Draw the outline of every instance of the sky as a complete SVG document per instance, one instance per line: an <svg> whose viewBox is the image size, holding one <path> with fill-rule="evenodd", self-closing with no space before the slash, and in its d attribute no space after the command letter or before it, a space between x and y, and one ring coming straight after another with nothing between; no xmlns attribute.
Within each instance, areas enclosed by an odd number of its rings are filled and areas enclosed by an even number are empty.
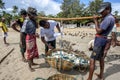
<svg viewBox="0 0 120 80"><path fill-rule="evenodd" d="M5 7L7 12L11 12L12 11L12 7L16 5L16 7L17 5L19 9L24 9L22 8L26 9L30 6L35 8L39 11L37 12L42 11L44 11L46 15L53 14L51 15L55 15L61 11L60 7L62 3L63 0L3 0L4 3L5 1ZM111 12L117 11L115 10L119 11L119 16L120 14L120 0L104 0L104 2L111 2L112 4L112 9L113 11ZM83 3L87 5L90 3L88 2L93 0L80 0L80 3Z"/></svg>

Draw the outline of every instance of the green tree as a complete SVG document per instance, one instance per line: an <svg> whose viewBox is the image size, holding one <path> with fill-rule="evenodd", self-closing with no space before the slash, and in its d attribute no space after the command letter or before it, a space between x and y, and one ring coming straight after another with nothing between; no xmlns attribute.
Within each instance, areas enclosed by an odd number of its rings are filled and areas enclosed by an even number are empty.
<svg viewBox="0 0 120 80"><path fill-rule="evenodd" d="M50 14L46 16L48 17L52 18L50 17L54 18L57 16L52 16L54 15Z"/></svg>
<svg viewBox="0 0 120 80"><path fill-rule="evenodd" d="M4 16L6 20L7 26L8 24L10 28L10 22L12 19L12 15L8 13L5 13Z"/></svg>
<svg viewBox="0 0 120 80"><path fill-rule="evenodd" d="M119 11L118 13L118 11L114 11L114 15L117 16L118 16Z"/></svg>
<svg viewBox="0 0 120 80"><path fill-rule="evenodd" d="M89 4L88 9L89 7L89 13L88 14L90 15L97 14L97 12L101 3L104 1L102 0L92 0L94 1L90 1Z"/></svg>
<svg viewBox="0 0 120 80"><path fill-rule="evenodd" d="M82 13L84 9L85 5L84 4L80 4L80 0L63 0L63 2L61 6L62 13L61 11L57 16L57 17L60 16L67 18L75 17L79 17L82 16ZM77 21L75 20L76 21L72 21L72 24L73 23ZM70 22L71 24L71 21L69 21ZM64 22L65 22L65 21L64 20Z"/></svg>
<svg viewBox="0 0 120 80"><path fill-rule="evenodd" d="M3 3L2 0L0 0L0 9L4 9L5 8L4 4L5 5L4 1Z"/></svg>
<svg viewBox="0 0 120 80"><path fill-rule="evenodd" d="M12 15L8 13L5 12L7 11L2 11L3 16L2 14L2 16L6 19L6 24L9 25L10 25L10 22L12 18Z"/></svg>
<svg viewBox="0 0 120 80"><path fill-rule="evenodd" d="M63 12L62 11L58 13L56 17L59 18L63 17Z"/></svg>
<svg viewBox="0 0 120 80"><path fill-rule="evenodd" d="M18 11L18 7L15 5L11 8L13 8L12 13L13 13L12 16L13 16L12 19L16 19L20 17L17 15Z"/></svg>
<svg viewBox="0 0 120 80"><path fill-rule="evenodd" d="M5 11L4 11L2 11L3 16L2 14L3 17L6 13Z"/></svg>
<svg viewBox="0 0 120 80"><path fill-rule="evenodd" d="M15 15L18 11L18 7L16 5L14 6L13 7L12 13Z"/></svg>
<svg viewBox="0 0 120 80"><path fill-rule="evenodd" d="M84 4L80 4L80 1L78 0L63 0L62 7L61 5L62 12L62 16L67 18L68 17L76 17L76 15L82 16L81 15L81 14L83 10L85 5Z"/></svg>
<svg viewBox="0 0 120 80"><path fill-rule="evenodd" d="M5 9L5 5L4 7L5 3L3 2L1 1L3 0L0 0L0 10L1 8L0 13L0 18L3 14L2 13L3 9Z"/></svg>

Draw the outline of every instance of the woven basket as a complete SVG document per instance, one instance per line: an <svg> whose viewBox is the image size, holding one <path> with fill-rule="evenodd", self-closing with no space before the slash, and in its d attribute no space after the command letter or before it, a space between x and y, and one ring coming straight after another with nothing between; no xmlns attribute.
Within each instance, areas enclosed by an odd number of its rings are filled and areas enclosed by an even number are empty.
<svg viewBox="0 0 120 80"><path fill-rule="evenodd" d="M60 58L56 59L58 58L46 58L46 60L50 66L59 70L69 70L73 69L74 65L72 62L67 61Z"/></svg>
<svg viewBox="0 0 120 80"><path fill-rule="evenodd" d="M45 59L51 67L55 68L59 70L69 70L73 69L74 65L72 62L67 61L60 58L54 58L46 57ZM53 51L54 52L62 50L60 49L53 49L55 50L51 50L47 53L51 55ZM67 50L63 50L61 51L67 52Z"/></svg>
<svg viewBox="0 0 120 80"><path fill-rule="evenodd" d="M89 65L78 65L73 68L81 73L84 73L88 71L89 69Z"/></svg>
<svg viewBox="0 0 120 80"><path fill-rule="evenodd" d="M47 79L48 80L76 80L74 77L66 74L56 74L52 76Z"/></svg>

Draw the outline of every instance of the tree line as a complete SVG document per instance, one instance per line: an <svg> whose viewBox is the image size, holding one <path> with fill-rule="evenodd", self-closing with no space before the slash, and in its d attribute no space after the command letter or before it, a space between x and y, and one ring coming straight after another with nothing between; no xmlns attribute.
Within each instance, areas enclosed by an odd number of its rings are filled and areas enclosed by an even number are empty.
<svg viewBox="0 0 120 80"><path fill-rule="evenodd" d="M63 0L62 4L60 8L61 8L61 12L59 12L59 13L55 15L51 15L50 13L50 15L46 15L44 11L40 11L38 12L38 16L48 17L53 18L66 18L79 17L83 17L92 16L93 14L97 14L98 16L97 11L100 5L100 3L101 3L105 0L93 0L89 1L89 3L90 4L86 5L79 0ZM5 3L1 0L0 1L0 9L1 9L0 13L0 17L3 16L7 19L7 23L10 24L10 21L13 19L19 18L20 17L18 13L19 13L18 10L19 9L18 6L15 5L12 7L13 9L11 13L9 13L3 10L4 8L5 10ZM75 20L67 21L63 21L63 23L76 23L80 24L78 23L83 23L83 24L88 22L93 21L89 19L87 20ZM118 15L118 11L114 11L113 15L114 14L116 16L120 17L120 15Z"/></svg>

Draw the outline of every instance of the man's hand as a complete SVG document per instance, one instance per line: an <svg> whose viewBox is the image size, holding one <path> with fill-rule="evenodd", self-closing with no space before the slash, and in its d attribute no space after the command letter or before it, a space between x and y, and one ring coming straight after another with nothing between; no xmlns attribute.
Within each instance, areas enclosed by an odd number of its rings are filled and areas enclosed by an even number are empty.
<svg viewBox="0 0 120 80"><path fill-rule="evenodd" d="M97 15L93 15L93 18L94 22L98 20L98 16Z"/></svg>
<svg viewBox="0 0 120 80"><path fill-rule="evenodd" d="M38 38L39 38L39 34L37 33L34 35Z"/></svg>
<svg viewBox="0 0 120 80"><path fill-rule="evenodd" d="M48 44L48 48L51 49L52 49L54 48L50 45L52 44Z"/></svg>

